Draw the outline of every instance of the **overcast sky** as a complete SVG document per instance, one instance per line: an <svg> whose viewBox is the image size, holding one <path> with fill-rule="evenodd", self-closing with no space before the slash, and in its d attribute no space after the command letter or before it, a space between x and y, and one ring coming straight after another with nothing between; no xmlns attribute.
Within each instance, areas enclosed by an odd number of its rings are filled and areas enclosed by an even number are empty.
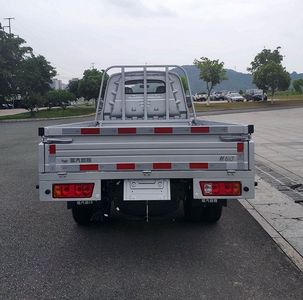
<svg viewBox="0 0 303 300"><path fill-rule="evenodd" d="M225 67L244 72L256 54L265 47L273 49L282 46L281 53L285 55L284 64L288 71L303 72L303 0L164 0L58 0L0 0L0 23L7 25L6 17L16 17L12 22L12 31L26 40L36 54L44 55L57 70L59 78L66 82L73 77L81 77L84 69L90 68L92 61L97 69L101 69L114 64L192 64L194 59L204 56L214 59L219 59L225 63Z"/></svg>

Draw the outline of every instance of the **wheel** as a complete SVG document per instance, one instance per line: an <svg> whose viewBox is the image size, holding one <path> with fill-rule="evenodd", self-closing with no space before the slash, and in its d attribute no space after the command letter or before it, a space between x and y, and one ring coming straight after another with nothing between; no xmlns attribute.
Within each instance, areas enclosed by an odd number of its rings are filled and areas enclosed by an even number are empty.
<svg viewBox="0 0 303 300"><path fill-rule="evenodd" d="M183 202L184 208L184 216L186 220L193 222L203 222L214 223L218 221L221 217L222 213L222 204L218 203L202 204L200 200L193 199L192 190L192 185L189 185L188 190L187 194L186 192L186 197Z"/></svg>
<svg viewBox="0 0 303 300"><path fill-rule="evenodd" d="M93 214L93 207L89 205L85 206L86 205L74 205L72 208L72 215L75 221L78 225L85 226L89 225L91 223L91 219Z"/></svg>
<svg viewBox="0 0 303 300"><path fill-rule="evenodd" d="M220 204L214 203L216 204L211 204L207 206L202 209L201 221L204 221L210 223L214 223L218 221L221 217L222 213L222 205Z"/></svg>

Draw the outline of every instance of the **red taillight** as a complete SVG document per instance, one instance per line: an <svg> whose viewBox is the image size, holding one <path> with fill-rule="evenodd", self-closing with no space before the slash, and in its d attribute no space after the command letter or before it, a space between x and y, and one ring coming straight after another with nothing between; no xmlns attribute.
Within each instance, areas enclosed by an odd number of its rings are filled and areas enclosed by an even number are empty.
<svg viewBox="0 0 303 300"><path fill-rule="evenodd" d="M241 194L241 182L204 182L200 181L200 187L203 195L206 196L240 196Z"/></svg>
<svg viewBox="0 0 303 300"><path fill-rule="evenodd" d="M91 198L92 196L93 191L94 187L94 183L75 183L71 184L53 184L53 198Z"/></svg>

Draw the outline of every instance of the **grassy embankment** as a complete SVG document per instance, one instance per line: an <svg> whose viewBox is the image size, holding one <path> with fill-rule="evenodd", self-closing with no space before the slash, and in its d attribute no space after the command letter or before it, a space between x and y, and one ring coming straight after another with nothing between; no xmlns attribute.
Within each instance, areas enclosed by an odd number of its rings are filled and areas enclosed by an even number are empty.
<svg viewBox="0 0 303 300"><path fill-rule="evenodd" d="M276 99L272 105L270 100L263 102L262 101L258 102L240 102L228 103L224 102L220 103L212 103L211 101L209 106L206 105L206 102L199 103L195 102L195 107L197 112L201 111L206 112L204 111L225 110L250 109L266 108L291 107L299 106L303 107L303 95L297 96L280 96Z"/></svg>
<svg viewBox="0 0 303 300"><path fill-rule="evenodd" d="M219 110L227 110L248 109L288 107L292 107L299 106L303 107L303 95L280 95L275 97L276 99L272 105L270 99L266 102L238 102L232 103L220 102L214 103L211 101L209 106L206 105L206 102L196 102L195 107L197 112L202 111L200 112ZM50 110L46 109L40 110L35 113L34 117L31 116L30 112L28 112L12 115L4 116L0 116L0 120L28 119L49 118L57 118L68 117L93 114L95 111L95 106L79 106L77 107L69 107L64 110L61 108L53 108Z"/></svg>
<svg viewBox="0 0 303 300"><path fill-rule="evenodd" d="M95 111L95 107L93 106L80 106L78 107L69 107L64 110L61 108L53 108L50 110L46 109L42 110L40 110L34 114L34 117L31 116L30 112L20 113L20 114L4 116L0 116L0 120L24 119L28 119L49 118L57 118L68 117L93 114Z"/></svg>

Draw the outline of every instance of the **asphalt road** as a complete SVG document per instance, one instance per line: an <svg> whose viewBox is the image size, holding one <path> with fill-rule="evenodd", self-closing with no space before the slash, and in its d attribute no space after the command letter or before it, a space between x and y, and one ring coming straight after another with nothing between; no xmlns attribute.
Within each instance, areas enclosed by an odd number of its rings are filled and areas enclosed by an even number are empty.
<svg viewBox="0 0 303 300"><path fill-rule="evenodd" d="M95 225L89 228L80 228L73 221L64 204L40 203L35 188L37 181L37 128L52 122L19 122L17 123L0 123L0 292L0 299L184 299L302 299L303 291L303 276L250 215L239 203L235 202L225 209L223 217L217 225L187 224L180 215L174 220L149 223L128 222L117 216L107 226Z"/></svg>

